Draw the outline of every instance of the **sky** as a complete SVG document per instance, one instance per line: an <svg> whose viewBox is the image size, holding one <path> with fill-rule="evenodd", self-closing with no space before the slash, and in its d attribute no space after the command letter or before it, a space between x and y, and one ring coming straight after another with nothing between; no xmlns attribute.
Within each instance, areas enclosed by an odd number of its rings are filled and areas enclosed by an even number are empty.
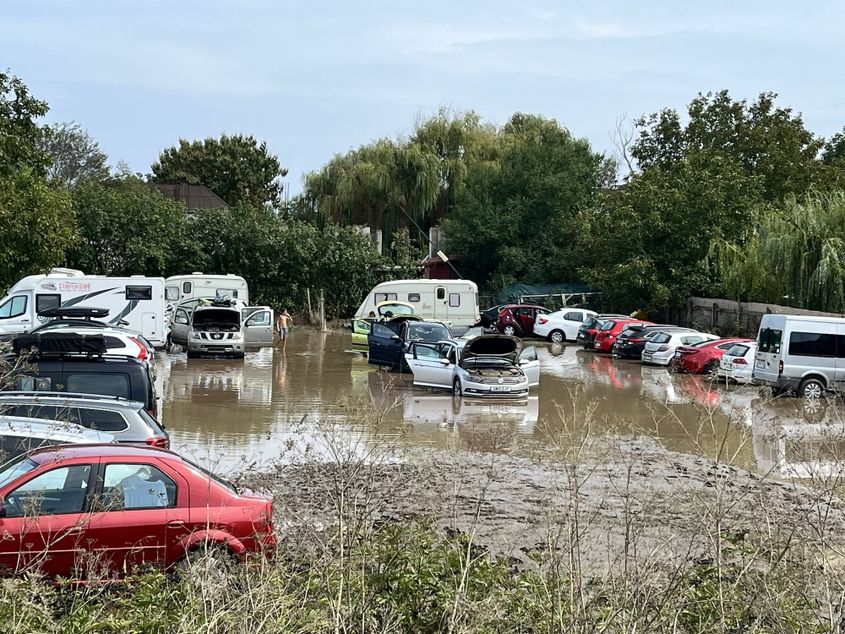
<svg viewBox="0 0 845 634"><path fill-rule="evenodd" d="M292 194L301 190L303 174L320 168L334 155L379 138L411 135L415 122L442 107L475 111L487 121L502 124L517 110L555 118L576 136L588 138L597 150L612 153L611 133L620 117L634 118L667 107L682 110L697 93L729 88L733 97L752 99L762 91L778 92L778 103L802 113L808 129L827 137L845 127L845 46L845 4L840 1L718 0L703 3L642 0L585 2L430 0L424 3L402 1L144 0L0 0L0 67L20 77L51 109L45 121L75 121L87 130L115 164L123 160L133 171L147 173L162 149L188 139L246 132L265 142L290 172L285 180Z"/></svg>

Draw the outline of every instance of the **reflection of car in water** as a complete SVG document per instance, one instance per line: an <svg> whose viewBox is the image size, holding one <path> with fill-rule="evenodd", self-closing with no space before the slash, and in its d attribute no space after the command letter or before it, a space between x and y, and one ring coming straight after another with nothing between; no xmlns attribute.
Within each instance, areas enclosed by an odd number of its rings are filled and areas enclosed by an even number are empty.
<svg viewBox="0 0 845 634"><path fill-rule="evenodd" d="M371 317L362 317L353 320L352 327L352 341L353 345L364 346L368 346L368 336L371 331L373 323L377 321L387 321L397 317L405 316L414 314L414 307L410 303L392 300L394 301L383 301L376 305L375 316Z"/></svg>
<svg viewBox="0 0 845 634"><path fill-rule="evenodd" d="M436 343L412 342L405 359L414 376L414 385L452 390L457 397L463 394L482 397L521 398L527 395L530 386L539 384L540 366L536 351L531 345L523 350L521 341L515 337L492 335L481 335L468 340L443 341Z"/></svg>
<svg viewBox="0 0 845 634"><path fill-rule="evenodd" d="M539 399L534 395L520 401L493 401L481 399L457 398L450 395L428 394L405 392L404 397L404 422L415 424L422 423L431 423L452 426L475 424L509 423L518 427L521 432L526 433L534 427L539 417Z"/></svg>

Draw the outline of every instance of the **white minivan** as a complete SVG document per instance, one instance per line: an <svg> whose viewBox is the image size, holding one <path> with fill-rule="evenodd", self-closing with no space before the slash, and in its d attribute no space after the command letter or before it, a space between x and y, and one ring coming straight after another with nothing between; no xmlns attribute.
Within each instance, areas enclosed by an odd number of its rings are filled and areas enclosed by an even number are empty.
<svg viewBox="0 0 845 634"><path fill-rule="evenodd" d="M819 398L828 390L840 389L845 383L845 319L837 318L797 315L767 314L762 317L757 339L757 349L753 374L754 382L770 386L776 395L790 390L808 398Z"/></svg>

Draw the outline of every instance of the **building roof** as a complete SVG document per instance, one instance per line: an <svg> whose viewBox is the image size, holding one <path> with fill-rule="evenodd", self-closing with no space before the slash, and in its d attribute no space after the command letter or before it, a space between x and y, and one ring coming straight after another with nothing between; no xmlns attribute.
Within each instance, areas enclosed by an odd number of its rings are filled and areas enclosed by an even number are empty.
<svg viewBox="0 0 845 634"><path fill-rule="evenodd" d="M228 205L210 189L203 185L194 185L183 183L153 183L153 185L159 192L168 197L179 201L186 205L189 210L198 209L209 209L228 208Z"/></svg>

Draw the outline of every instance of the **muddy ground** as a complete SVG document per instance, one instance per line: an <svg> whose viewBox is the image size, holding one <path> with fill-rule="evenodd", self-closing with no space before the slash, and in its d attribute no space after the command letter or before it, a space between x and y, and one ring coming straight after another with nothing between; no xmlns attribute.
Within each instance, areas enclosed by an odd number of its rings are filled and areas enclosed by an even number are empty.
<svg viewBox="0 0 845 634"><path fill-rule="evenodd" d="M715 534L767 544L824 544L824 553L845 542L845 504L825 487L815 487L774 479L700 457L667 451L655 440L614 438L583 448L576 460L551 454L513 455L437 450L413 450L368 461L352 460L340 464L312 463L281 466L275 473L251 474L243 482L274 494L277 526L289 536L325 535L343 507L347 516L374 523L411 518L427 518L443 528L467 532L498 556L509 556L528 563L533 553L553 548L567 557L574 554L582 567L597 570L613 568L626 558L644 563L706 557L713 551Z"/></svg>

